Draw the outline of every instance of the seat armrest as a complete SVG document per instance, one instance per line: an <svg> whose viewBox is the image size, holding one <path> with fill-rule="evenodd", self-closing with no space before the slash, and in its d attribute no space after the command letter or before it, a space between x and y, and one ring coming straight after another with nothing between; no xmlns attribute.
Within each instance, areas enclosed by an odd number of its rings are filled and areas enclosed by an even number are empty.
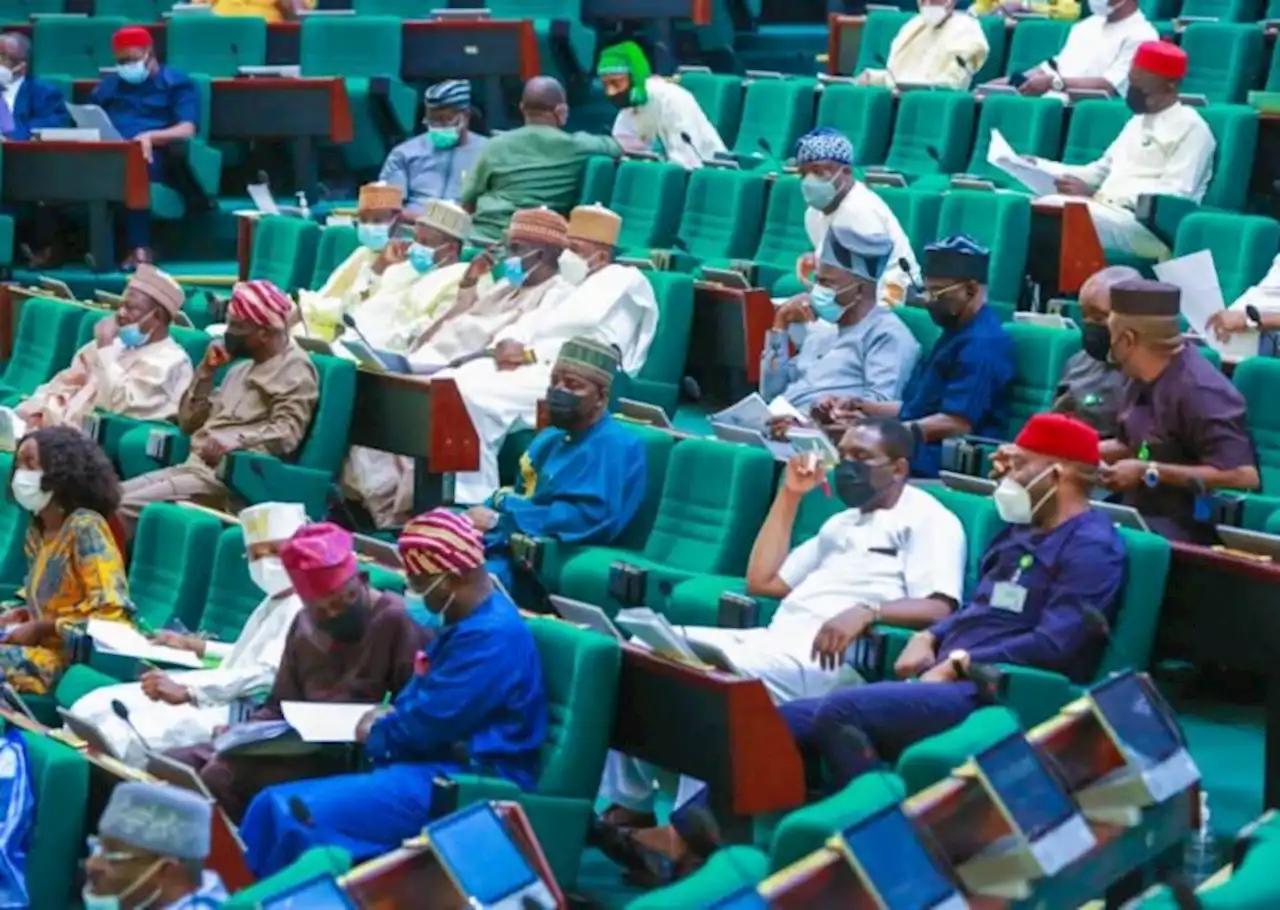
<svg viewBox="0 0 1280 910"><path fill-rule="evenodd" d="M856 645L847 652L846 663L852 655L856 662L855 666L869 681L894 679L894 665L914 633L910 630L898 627L876 624L864 637L868 644L861 649Z"/></svg>
<svg viewBox="0 0 1280 910"><path fill-rule="evenodd" d="M991 457L1000 446L1007 441L975 435L967 435L942 440L941 469L970 476L981 477L988 476Z"/></svg>
<svg viewBox="0 0 1280 910"><path fill-rule="evenodd" d="M1200 208L1200 204L1193 200L1185 197L1169 195L1143 195L1138 198L1135 210L1136 218L1172 250L1174 248L1178 227L1183 219Z"/></svg>
<svg viewBox="0 0 1280 910"><path fill-rule="evenodd" d="M249 504L280 500L302 503L308 515L318 521L327 513L331 496L335 491L334 479L328 472L296 465L264 453L244 451L228 453L218 471L228 488Z"/></svg>
<svg viewBox="0 0 1280 910"><path fill-rule="evenodd" d="M1064 675L1054 672L1007 664L999 664L1002 675L1000 700L1017 714L1024 727L1028 729L1057 714L1060 709L1078 695L1079 689Z"/></svg>
<svg viewBox="0 0 1280 910"><path fill-rule="evenodd" d="M1246 493L1243 497L1243 503L1242 526L1247 529L1257 531L1265 531L1269 520L1273 513L1280 512L1280 496L1255 493Z"/></svg>
<svg viewBox="0 0 1280 910"><path fill-rule="evenodd" d="M472 803L495 800L518 801L523 792L516 784L506 779L468 774L437 775L432 784L433 790L431 804L433 817L442 817Z"/></svg>

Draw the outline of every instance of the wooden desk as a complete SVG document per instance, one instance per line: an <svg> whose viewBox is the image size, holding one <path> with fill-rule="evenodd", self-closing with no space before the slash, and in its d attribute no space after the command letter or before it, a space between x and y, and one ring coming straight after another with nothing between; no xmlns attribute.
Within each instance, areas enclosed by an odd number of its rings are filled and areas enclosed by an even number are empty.
<svg viewBox="0 0 1280 910"><path fill-rule="evenodd" d="M87 206L89 215L89 246L99 270L114 270L117 265L111 204L117 204L133 210L147 210L150 206L150 183L146 162L136 142L8 142L4 144L3 180L0 197L5 204L82 204Z"/></svg>
<svg viewBox="0 0 1280 910"><path fill-rule="evenodd" d="M803 804L805 795L803 762L788 729L761 682L713 670L702 670L674 662L628 643L623 645L617 712L611 738L611 747L667 770L693 776L709 785L712 809L723 825L749 830L745 816L794 808Z"/></svg>
<svg viewBox="0 0 1280 910"><path fill-rule="evenodd" d="M1029 266L1033 272L1038 271L1037 265L1046 265L1053 270L1051 274L1032 274L1032 279L1056 286L1049 288L1051 294L1075 294L1090 276L1106 266L1105 252L1099 240L1086 201L1057 205L1033 202L1032 251ZM1046 247L1050 262L1035 262L1036 251ZM1053 257L1051 243L1056 243L1057 255Z"/></svg>
<svg viewBox="0 0 1280 910"><path fill-rule="evenodd" d="M737 400L757 386L760 378L760 359L766 336L773 323L775 311L767 290L757 288L744 291L709 282L695 282L694 313L687 360L687 372L700 382L704 393L714 399Z"/></svg>
<svg viewBox="0 0 1280 910"><path fill-rule="evenodd" d="M23 715L15 713L5 708L0 708L0 720L14 727L55 740L79 752L91 764L90 801L87 818L91 819L86 836L95 832L97 820L115 784L125 781L162 782L145 772L127 765L108 755L93 750L70 734L49 729ZM254 878L247 865L242 842L236 829L219 807L214 806L211 834L211 852L206 866L217 872L229 891L239 890L253 883Z"/></svg>
<svg viewBox="0 0 1280 910"><path fill-rule="evenodd" d="M391 910L410 906L423 910L458 906L457 891L431 852L425 836L406 843L401 847L357 867L339 880L343 890L365 910ZM506 824L517 846L550 888L558 908L567 908L567 901L552 872L522 807L518 803L496 802L494 806L499 816Z"/></svg>
<svg viewBox="0 0 1280 910"><path fill-rule="evenodd" d="M998 910L1002 908L1074 907L1104 892L1124 889L1126 897L1138 894L1142 887L1131 879L1134 870L1176 854L1180 860L1180 843L1195 821L1198 795L1193 788L1146 812L1139 826L1132 829L1089 823L1099 844L1088 854L1055 877L1034 883L1031 899L1015 902L982 898L969 899L974 910ZM975 777L951 777L913 796L904 803L904 810L929 832L952 866L967 860L1008 829ZM1068 791L1073 794L1124 763L1092 713L1059 715L1032 731L1027 738L1062 771ZM759 889L774 908L870 907L844 857L825 848L768 878Z"/></svg>

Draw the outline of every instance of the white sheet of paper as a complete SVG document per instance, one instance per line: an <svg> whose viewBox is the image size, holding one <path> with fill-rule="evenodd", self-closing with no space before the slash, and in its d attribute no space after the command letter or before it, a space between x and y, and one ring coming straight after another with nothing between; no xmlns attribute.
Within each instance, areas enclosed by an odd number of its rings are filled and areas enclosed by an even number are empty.
<svg viewBox="0 0 1280 910"><path fill-rule="evenodd" d="M753 393L735 404L711 416L711 422L752 430L763 430L773 415L768 405L758 393Z"/></svg>
<svg viewBox="0 0 1280 910"><path fill-rule="evenodd" d="M322 703L281 701L281 710L286 721L296 730L303 741L311 743L354 743L356 728L361 718L371 709L378 706L371 704L343 703Z"/></svg>
<svg viewBox="0 0 1280 910"><path fill-rule="evenodd" d="M154 644L130 626L118 622L90 619L87 625L87 632L100 650L138 659L200 669L205 665L200 657L189 651Z"/></svg>
<svg viewBox="0 0 1280 910"><path fill-rule="evenodd" d="M251 199L259 211L264 214L279 214L279 209L267 185L263 184L250 184L246 188Z"/></svg>
<svg viewBox="0 0 1280 910"><path fill-rule="evenodd" d="M768 409L771 414L776 417L788 417L803 424L810 424L809 419L796 408L782 395L778 395L773 400L768 403Z"/></svg>
<svg viewBox="0 0 1280 910"><path fill-rule="evenodd" d="M627 632L656 652L665 656L681 658L688 660L697 660L696 655L685 638L669 622L665 617L646 607L622 609L614 618L615 625Z"/></svg>
<svg viewBox="0 0 1280 910"><path fill-rule="evenodd" d="M1055 177L1037 163L1033 163L1025 157L1018 154L998 130L991 130L987 159L988 163L1016 179L1038 196L1052 195L1057 192Z"/></svg>
<svg viewBox="0 0 1280 910"><path fill-rule="evenodd" d="M1210 318L1226 306L1211 251L1206 249L1157 264L1153 270L1159 280L1175 285L1181 290L1180 308L1191 329L1226 360L1236 362L1256 355L1258 350L1258 333L1251 331L1233 335L1225 342L1220 341L1206 326Z"/></svg>

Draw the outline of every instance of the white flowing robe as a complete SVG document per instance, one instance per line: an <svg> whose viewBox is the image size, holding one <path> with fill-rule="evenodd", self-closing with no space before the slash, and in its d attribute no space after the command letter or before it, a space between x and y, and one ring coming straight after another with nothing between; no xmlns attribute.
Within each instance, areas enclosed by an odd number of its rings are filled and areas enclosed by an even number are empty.
<svg viewBox="0 0 1280 910"><path fill-rule="evenodd" d="M342 315L355 309L360 303L380 289L391 268L385 269L383 275L374 274L373 268L379 254L361 245L330 275L319 291L299 290L298 302L305 325L296 328L295 333L326 341L333 341L342 322Z"/></svg>
<svg viewBox="0 0 1280 910"><path fill-rule="evenodd" d="M639 269L612 264L592 274L568 296L544 304L499 333L494 342L513 339L534 352L537 361L510 371L498 371L492 358L473 361L445 374L456 381L480 441L481 470L456 475L455 499L467 504L483 502L498 486L498 454L506 435L520 424L535 427L537 402L547 393L551 372L563 343L579 335L616 346L622 354L621 369L631 375L642 369L657 328L659 314L653 288Z"/></svg>
<svg viewBox="0 0 1280 910"><path fill-rule="evenodd" d="M460 285L468 267L466 263L459 262L420 274L407 261L387 267L379 288L352 312L357 327L374 347L407 355L416 340L450 309L456 301Z"/></svg>
<svg viewBox="0 0 1280 910"><path fill-rule="evenodd" d="M898 85L925 85L967 91L975 73L981 69L989 54L989 46L981 24L970 16L954 13L936 27L931 26L918 14L903 25L892 42L885 69L866 69L858 76L861 83L892 88Z"/></svg>
<svg viewBox="0 0 1280 910"><path fill-rule="evenodd" d="M171 679L191 689L195 704L172 705L148 699L137 682L104 687L84 695L72 707L70 712L98 724L112 749L131 765L140 766L146 761L142 745L112 709L112 700L121 700L129 710L129 717L153 751L163 751L200 744L209 740L215 727L228 722L230 704L239 698L272 686L281 661L290 627L303 605L294 593L277 598L268 597L254 610L230 652L217 669L171 672Z"/></svg>
<svg viewBox="0 0 1280 910"><path fill-rule="evenodd" d="M624 109L616 116L612 131L614 139L625 148L648 151L656 139L661 142L670 161L690 170L700 168L703 162L726 150L724 142L691 93L681 86L658 76L651 76L645 83L649 99L643 106ZM692 142L692 147L684 138L685 134Z"/></svg>

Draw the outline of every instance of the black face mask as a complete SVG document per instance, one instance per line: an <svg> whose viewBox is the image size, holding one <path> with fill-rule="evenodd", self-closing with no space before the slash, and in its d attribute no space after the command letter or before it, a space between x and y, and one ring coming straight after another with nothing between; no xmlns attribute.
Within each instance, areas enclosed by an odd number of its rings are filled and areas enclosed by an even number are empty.
<svg viewBox="0 0 1280 910"><path fill-rule="evenodd" d="M954 329L960 325L960 316L952 310L952 301L948 298L940 298L927 301L927 308L933 322L943 330Z"/></svg>
<svg viewBox="0 0 1280 910"><path fill-rule="evenodd" d="M223 341L224 346L229 356L233 359L243 358L250 356L247 336L240 333L233 333L229 332L224 335Z"/></svg>
<svg viewBox="0 0 1280 910"><path fill-rule="evenodd" d="M1111 344L1109 330L1107 324L1092 323L1082 323L1081 331L1082 337L1082 348L1091 358L1104 363L1108 362Z"/></svg>
<svg viewBox="0 0 1280 910"><path fill-rule="evenodd" d="M1148 112L1149 100L1146 92L1137 86L1130 84L1127 89L1125 99L1127 106L1136 114L1144 114Z"/></svg>
<svg viewBox="0 0 1280 910"><path fill-rule="evenodd" d="M568 430L575 429L580 424L583 414L585 400L582 396L559 387L550 389L547 398L548 419L551 425L562 430Z"/></svg>
<svg viewBox="0 0 1280 910"><path fill-rule="evenodd" d="M855 509L864 508L883 492L884 487L876 485L873 475L873 467L865 462L842 460L835 469L835 483L837 495L848 508Z"/></svg>
<svg viewBox="0 0 1280 910"><path fill-rule="evenodd" d="M347 643L356 641L361 638L365 627L366 611L364 601L360 600L353 604L340 614L325 619L316 623L319 628L337 641Z"/></svg>
<svg viewBox="0 0 1280 910"><path fill-rule="evenodd" d="M631 98L632 92L628 89L606 96L609 103L621 110L631 107Z"/></svg>

